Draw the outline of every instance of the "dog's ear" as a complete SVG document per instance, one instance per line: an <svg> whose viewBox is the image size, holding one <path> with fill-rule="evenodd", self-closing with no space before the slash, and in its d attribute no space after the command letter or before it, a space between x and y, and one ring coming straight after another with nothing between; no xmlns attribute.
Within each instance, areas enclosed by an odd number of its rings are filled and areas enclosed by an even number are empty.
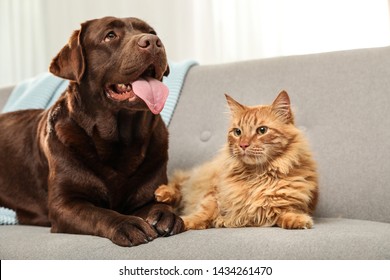
<svg viewBox="0 0 390 280"><path fill-rule="evenodd" d="M73 33L69 40L68 44L64 46L54 59L52 61L49 68L50 72L57 76L70 80L75 81L79 83L84 73L85 68L85 64L82 46L80 42L80 38L82 29L73 32Z"/></svg>

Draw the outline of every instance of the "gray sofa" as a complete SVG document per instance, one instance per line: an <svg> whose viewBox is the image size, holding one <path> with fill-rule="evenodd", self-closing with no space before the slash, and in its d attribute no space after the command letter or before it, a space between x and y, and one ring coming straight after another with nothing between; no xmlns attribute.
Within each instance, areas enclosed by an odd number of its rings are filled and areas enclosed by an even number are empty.
<svg viewBox="0 0 390 280"><path fill-rule="evenodd" d="M228 93L243 104L252 105L271 102L282 89L290 94L298 125L306 132L319 167L320 179L320 200L316 211L314 228L309 230L285 230L275 227L267 228L213 229L187 232L171 237L157 239L145 245L129 248L117 247L108 239L92 236L64 234L51 234L49 228L16 225L12 226L0 226L0 259L390 259L390 47L257 60L209 66L193 66L187 75L179 102L169 127L170 135L170 151L169 172L178 167L187 168L211 158L225 141L227 118L224 93ZM1 108L12 87L1 89Z"/></svg>

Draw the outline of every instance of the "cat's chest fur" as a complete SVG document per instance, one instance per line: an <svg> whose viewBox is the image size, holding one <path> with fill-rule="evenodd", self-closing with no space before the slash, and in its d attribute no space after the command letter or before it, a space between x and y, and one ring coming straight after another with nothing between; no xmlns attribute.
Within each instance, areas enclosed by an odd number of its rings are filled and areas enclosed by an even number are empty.
<svg viewBox="0 0 390 280"><path fill-rule="evenodd" d="M224 172L220 174L221 176L217 186L216 198L218 202L219 213L214 226L235 227L258 225L269 226L273 225L275 218L273 214L269 212L270 206L274 204L278 198L278 193L280 193L280 180L277 172L266 172L259 170L235 170L231 167L225 166Z"/></svg>

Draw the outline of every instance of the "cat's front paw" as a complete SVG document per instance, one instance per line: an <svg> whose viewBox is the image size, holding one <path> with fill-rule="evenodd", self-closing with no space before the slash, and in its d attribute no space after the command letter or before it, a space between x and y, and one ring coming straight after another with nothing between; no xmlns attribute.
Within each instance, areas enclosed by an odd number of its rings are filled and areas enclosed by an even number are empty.
<svg viewBox="0 0 390 280"><path fill-rule="evenodd" d="M180 218L182 218L183 219L185 231L190 230L200 230L209 228L210 226L208 222L202 220L198 220L198 219L194 217L184 216Z"/></svg>
<svg viewBox="0 0 390 280"><path fill-rule="evenodd" d="M162 184L164 185L160 185L156 190L154 194L157 202L161 202L169 204L173 204L175 201L175 190L171 187L168 185Z"/></svg>
<svg viewBox="0 0 390 280"><path fill-rule="evenodd" d="M313 220L312 219L308 214L296 213L283 213L279 218L277 222L277 225L282 228L287 229L308 229L312 228L313 224Z"/></svg>

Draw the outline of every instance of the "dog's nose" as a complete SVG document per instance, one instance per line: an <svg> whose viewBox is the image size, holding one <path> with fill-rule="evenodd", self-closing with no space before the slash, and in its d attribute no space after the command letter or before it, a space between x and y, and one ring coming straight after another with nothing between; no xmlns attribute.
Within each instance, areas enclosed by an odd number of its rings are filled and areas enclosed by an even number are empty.
<svg viewBox="0 0 390 280"><path fill-rule="evenodd" d="M152 34L148 34L141 37L138 42L138 46L143 49L153 48L154 47L161 48L162 46L162 44L158 36Z"/></svg>

